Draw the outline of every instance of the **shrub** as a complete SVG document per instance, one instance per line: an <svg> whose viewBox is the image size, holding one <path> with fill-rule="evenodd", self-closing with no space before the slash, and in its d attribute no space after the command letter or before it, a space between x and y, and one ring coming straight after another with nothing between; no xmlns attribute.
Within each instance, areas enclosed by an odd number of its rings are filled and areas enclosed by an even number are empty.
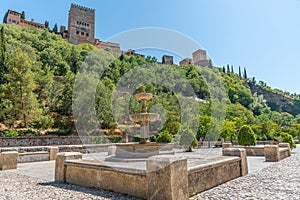
<svg viewBox="0 0 300 200"><path fill-rule="evenodd" d="M157 138L156 140L157 137L154 135L152 136L150 136L150 142L156 142Z"/></svg>
<svg viewBox="0 0 300 200"><path fill-rule="evenodd" d="M67 136L71 134L73 132L70 130L63 131L59 130L51 130L53 131L48 131L44 134L47 135L52 135L63 136Z"/></svg>
<svg viewBox="0 0 300 200"><path fill-rule="evenodd" d="M294 142L293 137L289 134L285 132L281 132L283 133L280 133L280 137L283 143L289 143L290 145L290 147L291 149L296 148L296 144Z"/></svg>
<svg viewBox="0 0 300 200"><path fill-rule="evenodd" d="M19 135L17 131L13 130L7 130L9 131L5 131L3 134L3 137L18 137Z"/></svg>
<svg viewBox="0 0 300 200"><path fill-rule="evenodd" d="M19 136L23 136L24 135L29 134L37 136L39 135L38 132L37 132L34 130L30 128L26 130L19 130L18 132Z"/></svg>
<svg viewBox="0 0 300 200"><path fill-rule="evenodd" d="M134 136L133 139L134 142L140 142L140 136Z"/></svg>
<svg viewBox="0 0 300 200"><path fill-rule="evenodd" d="M243 125L239 131L238 136L238 143L239 145L254 146L256 145L256 136L250 126L246 125L244 125L244 127Z"/></svg>
<svg viewBox="0 0 300 200"><path fill-rule="evenodd" d="M103 136L96 136L91 138L91 143L94 144L101 144L106 143L106 138Z"/></svg>
<svg viewBox="0 0 300 200"><path fill-rule="evenodd" d="M122 137L117 135L115 136L106 136L108 140L109 139L110 142L113 143L119 143L121 141Z"/></svg>
<svg viewBox="0 0 300 200"><path fill-rule="evenodd" d="M169 143L173 141L172 135L169 133L170 132L166 130L160 133L159 134L157 138L156 137L156 142L161 143Z"/></svg>
<svg viewBox="0 0 300 200"><path fill-rule="evenodd" d="M38 129L46 129L51 128L54 124L54 119L53 119L49 116L38 116L40 117L35 117L30 124L31 127Z"/></svg>
<svg viewBox="0 0 300 200"><path fill-rule="evenodd" d="M198 146L198 142L195 136L195 135L191 129L188 129L184 131L180 138L180 142L179 144L183 146L187 147L187 152L191 152L192 151L192 147L194 147Z"/></svg>

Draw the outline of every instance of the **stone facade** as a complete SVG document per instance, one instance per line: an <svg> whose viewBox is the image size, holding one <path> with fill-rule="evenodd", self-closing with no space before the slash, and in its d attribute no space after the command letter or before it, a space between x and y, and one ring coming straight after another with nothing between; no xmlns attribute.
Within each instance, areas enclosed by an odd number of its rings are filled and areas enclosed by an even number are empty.
<svg viewBox="0 0 300 200"><path fill-rule="evenodd" d="M143 58L145 57L145 55L139 54L134 51L136 50L130 49L126 52L124 52L122 53L128 56L133 56L138 57L139 56Z"/></svg>
<svg viewBox="0 0 300 200"><path fill-rule="evenodd" d="M190 64L192 64L192 59L188 58L184 58L186 59L181 60L179 63L180 66L184 66Z"/></svg>
<svg viewBox="0 0 300 200"><path fill-rule="evenodd" d="M69 42L73 44L87 43L94 44L95 40L95 11L96 10L85 7L74 4L71 4L71 9L70 7L68 22Z"/></svg>
<svg viewBox="0 0 300 200"><path fill-rule="evenodd" d="M200 49L192 53L193 60L193 64L197 66L201 66L206 67L204 66L212 67L212 64L210 60L208 59L207 58L207 54L205 50Z"/></svg>
<svg viewBox="0 0 300 200"><path fill-rule="evenodd" d="M165 55L163 55L162 58L162 64L166 64L171 65L173 64L173 56Z"/></svg>
<svg viewBox="0 0 300 200"><path fill-rule="evenodd" d="M45 25L44 24L36 23L33 19L30 21L25 20L21 18L21 16L22 14L18 12L12 10L8 10L8 14L6 19L6 23L9 24L14 24L23 27L30 28L34 28L45 29Z"/></svg>
<svg viewBox="0 0 300 200"><path fill-rule="evenodd" d="M100 39L95 39L95 45L97 48L104 49L111 49L113 53L118 54L116 55L120 55L121 54L120 45L116 43L109 42L105 42L98 40Z"/></svg>

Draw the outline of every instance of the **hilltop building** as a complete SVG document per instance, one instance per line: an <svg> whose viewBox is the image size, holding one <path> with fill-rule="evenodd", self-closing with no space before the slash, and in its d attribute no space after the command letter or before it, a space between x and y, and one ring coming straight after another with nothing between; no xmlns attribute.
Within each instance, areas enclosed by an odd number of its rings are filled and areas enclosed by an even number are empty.
<svg viewBox="0 0 300 200"><path fill-rule="evenodd" d="M192 59L190 58L185 58L179 62L180 67L181 66L184 66L190 64L192 64Z"/></svg>
<svg viewBox="0 0 300 200"><path fill-rule="evenodd" d="M165 55L163 55L162 58L162 64L174 65L173 64L173 56Z"/></svg>
<svg viewBox="0 0 300 200"><path fill-rule="evenodd" d="M111 49L115 54L120 55L122 54L130 56L140 56L144 58L145 56L141 54L136 53L135 50L130 49L127 51L120 51L120 44L115 43L111 42L104 42L96 38L95 37L95 9L89 8L74 4L71 4L68 17L68 29L65 25L60 27L60 32L55 34L61 34L61 36L69 42L75 45L85 43L91 44L95 46L100 49ZM45 25L38 23L33 20L29 21L22 19L22 14L16 11L8 10L6 20L5 20L7 24L14 24L22 27L31 28L45 29ZM206 67L204 66L212 67L212 63L210 59L207 59L207 54L205 50L200 49L192 53L192 59L186 58L179 62L179 66L184 66L190 64ZM171 65L174 64L173 56L167 55L163 55L162 60L162 64L167 64Z"/></svg>
<svg viewBox="0 0 300 200"><path fill-rule="evenodd" d="M22 14L16 11L10 10L8 10L6 19L6 23L9 24L13 24L18 25L22 27L30 28L34 28L45 29L45 25L43 24L37 23L33 21L35 20L28 21L24 19L21 18Z"/></svg>
<svg viewBox="0 0 300 200"><path fill-rule="evenodd" d="M207 58L207 54L205 50L200 49L192 53L193 61L192 59L192 64L196 65L197 66L210 66L210 62Z"/></svg>
<svg viewBox="0 0 300 200"><path fill-rule="evenodd" d="M120 45L116 43L99 41L101 40L95 38L95 9L93 9L81 6L75 4L71 4L71 7L69 12L68 21L68 30L66 30L65 26L61 26L60 30L60 34L61 32L63 38L67 39L70 43L75 44L89 43L101 49L105 49L109 48L110 49L115 53L119 55L121 54Z"/></svg>

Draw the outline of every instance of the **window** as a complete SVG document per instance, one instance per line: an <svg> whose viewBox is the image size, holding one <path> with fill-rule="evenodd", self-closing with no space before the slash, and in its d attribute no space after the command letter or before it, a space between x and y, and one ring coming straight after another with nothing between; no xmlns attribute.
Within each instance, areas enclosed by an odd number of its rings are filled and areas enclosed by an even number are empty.
<svg viewBox="0 0 300 200"><path fill-rule="evenodd" d="M89 24L86 25L89 27Z"/></svg>
<svg viewBox="0 0 300 200"><path fill-rule="evenodd" d="M12 20L12 23L16 23L16 20Z"/></svg>
<svg viewBox="0 0 300 200"><path fill-rule="evenodd" d="M89 33L86 33L86 36L89 37Z"/></svg>
<svg viewBox="0 0 300 200"><path fill-rule="evenodd" d="M79 31L76 31L77 36L79 33Z"/></svg>
<svg viewBox="0 0 300 200"><path fill-rule="evenodd" d="M84 32L81 32L81 35L84 35Z"/></svg>

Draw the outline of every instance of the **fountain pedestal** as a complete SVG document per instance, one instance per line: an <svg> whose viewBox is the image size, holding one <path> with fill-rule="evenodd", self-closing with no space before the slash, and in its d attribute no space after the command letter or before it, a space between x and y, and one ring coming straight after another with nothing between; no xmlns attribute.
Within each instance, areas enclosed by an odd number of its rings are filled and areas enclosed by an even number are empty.
<svg viewBox="0 0 300 200"><path fill-rule="evenodd" d="M115 156L105 159L107 160L116 161L120 160L122 161L126 160L130 161L130 159L139 159L148 158L152 156L163 154L174 154L173 148L174 144L165 144L151 143L149 140L149 123L157 121L159 118L159 114L155 113L147 113L146 101L152 99L153 95L149 93L146 93L144 89L142 89L142 93L137 94L133 95L136 100L142 101L142 106L141 113L131 114L129 117L131 121L136 123L140 125L140 143L122 144L116 144L116 151Z"/></svg>

